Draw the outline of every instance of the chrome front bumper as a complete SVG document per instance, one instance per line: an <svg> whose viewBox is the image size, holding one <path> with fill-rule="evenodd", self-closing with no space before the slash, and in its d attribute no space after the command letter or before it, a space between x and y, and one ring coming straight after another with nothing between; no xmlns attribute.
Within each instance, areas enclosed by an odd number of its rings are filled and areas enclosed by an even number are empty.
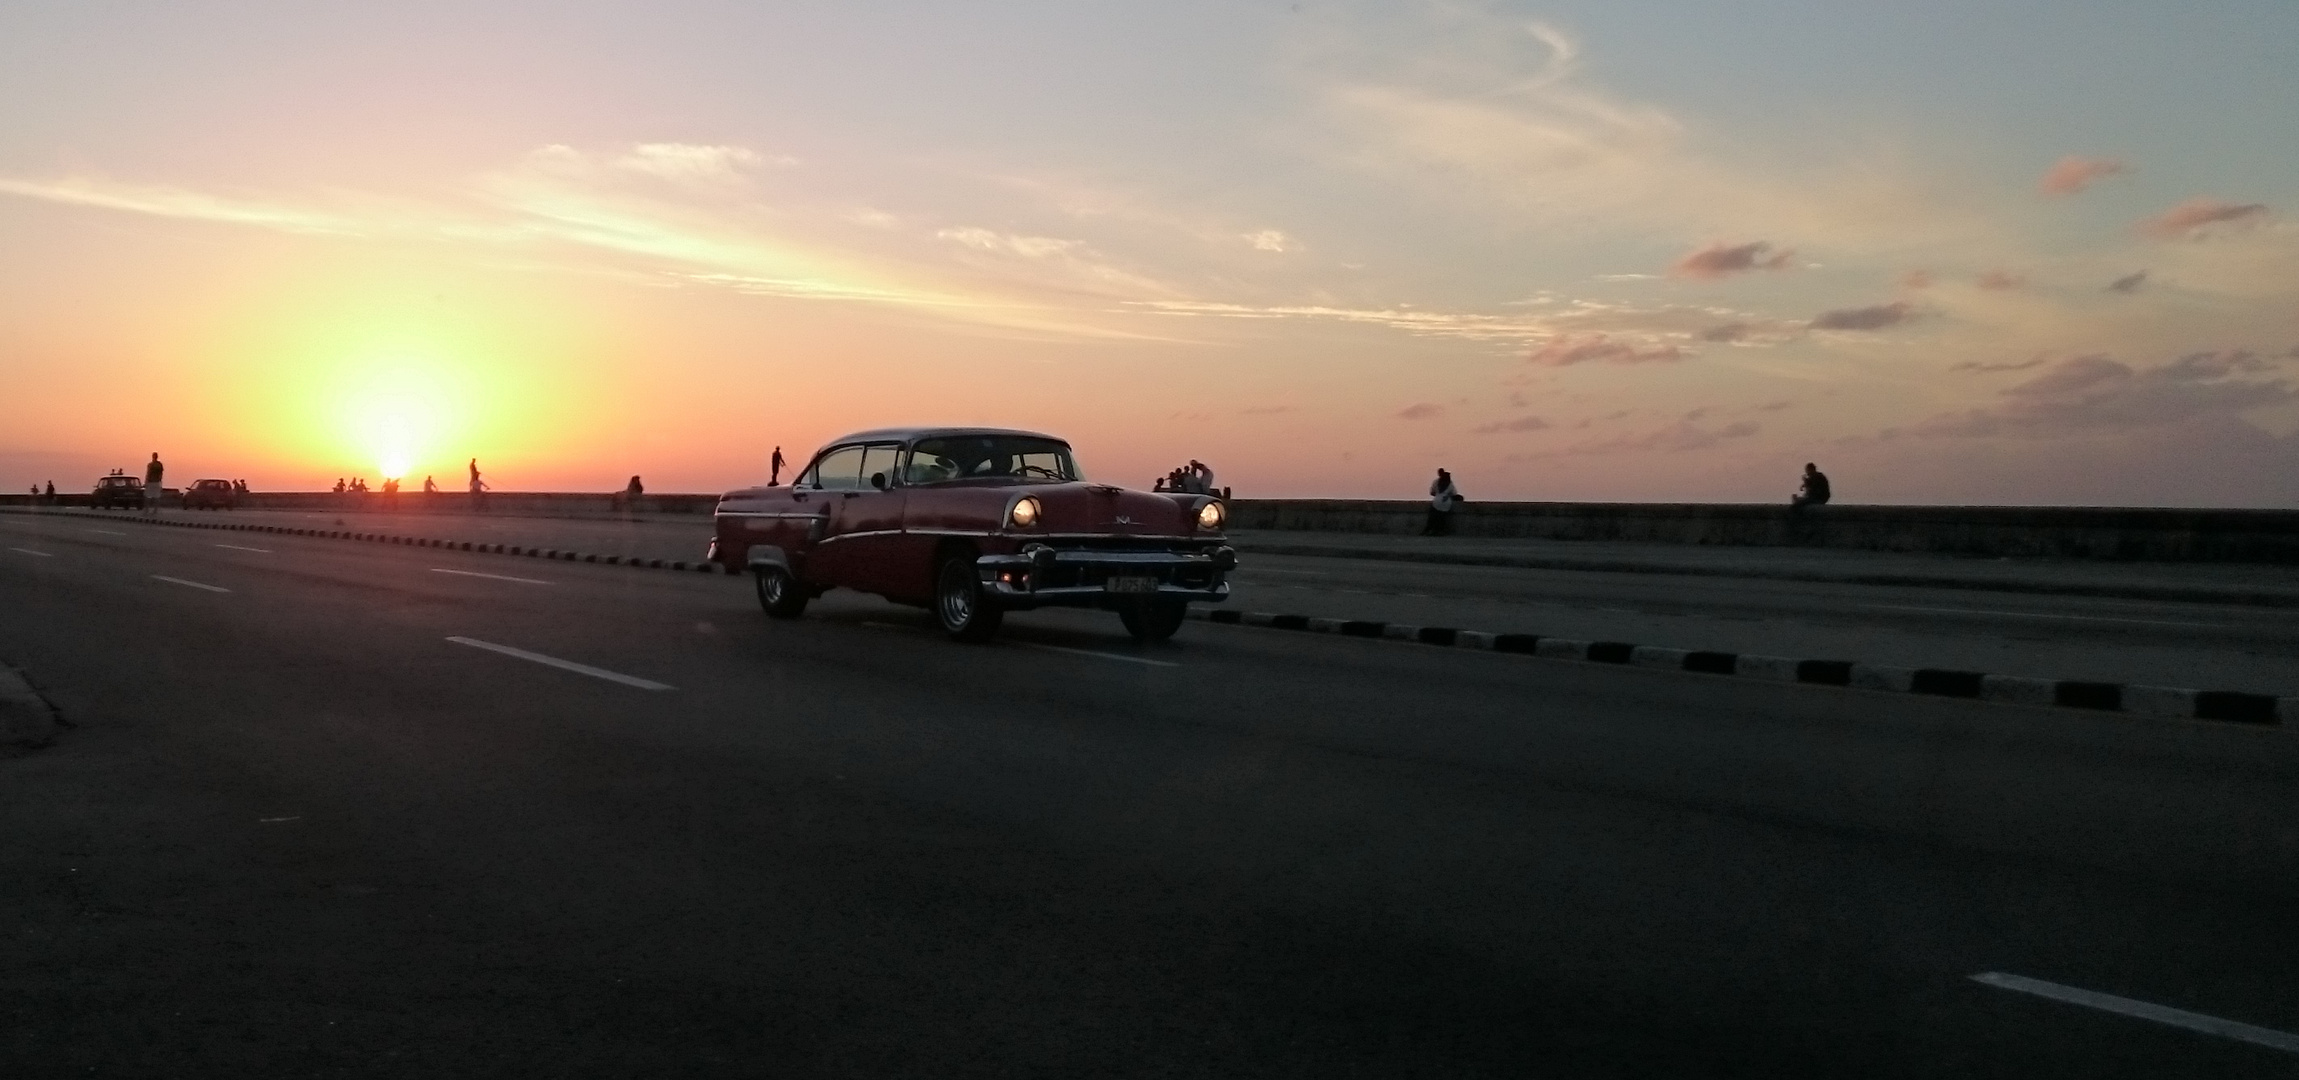
<svg viewBox="0 0 2299 1080"><path fill-rule="evenodd" d="M1225 546L1198 553L1057 549L1037 544L1016 555L984 555L975 560L985 592L1009 608L1047 605L1092 606L1147 597L1205 602L1225 602L1230 590L1224 577L1238 563L1234 550ZM1154 591L1111 591L1106 584L1110 578L1150 577L1157 581Z"/></svg>

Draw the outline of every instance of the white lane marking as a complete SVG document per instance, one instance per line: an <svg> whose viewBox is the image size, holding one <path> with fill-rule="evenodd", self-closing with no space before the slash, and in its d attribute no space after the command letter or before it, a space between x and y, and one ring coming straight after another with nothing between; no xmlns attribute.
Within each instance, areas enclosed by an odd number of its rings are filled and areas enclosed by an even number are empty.
<svg viewBox="0 0 2299 1080"><path fill-rule="evenodd" d="M1177 663L1119 654L1036 643L1022 642L1025 647L1074 655L1121 661L1159 667L1179 667Z"/></svg>
<svg viewBox="0 0 2299 1080"><path fill-rule="evenodd" d="M127 532L103 529L88 528L84 530L93 533L116 536L127 536Z"/></svg>
<svg viewBox="0 0 2299 1080"><path fill-rule="evenodd" d="M229 549L257 553L274 553L269 549L263 549L230 544L217 543L213 545L219 548Z"/></svg>
<svg viewBox="0 0 2299 1080"><path fill-rule="evenodd" d="M666 691L676 689L669 685L499 644L461 636L448 636L447 641L541 664L548 666L650 691Z"/></svg>
<svg viewBox="0 0 2299 1080"><path fill-rule="evenodd" d="M230 593L231 589L168 576L155 574L150 576L152 579L185 586L217 593Z"/></svg>
<svg viewBox="0 0 2299 1080"><path fill-rule="evenodd" d="M292 816L261 818L258 819L259 823L277 823L290 822L300 820L301 815Z"/></svg>
<svg viewBox="0 0 2299 1080"><path fill-rule="evenodd" d="M1987 972L1969 976L1974 981L1987 985L2241 1041L2299 1054L2299 1035L2128 998L2000 972Z"/></svg>
<svg viewBox="0 0 2299 1080"><path fill-rule="evenodd" d="M51 558L56 557L51 553L49 553L32 549L17 547L11 547L9 550L32 556Z"/></svg>
<svg viewBox="0 0 2299 1080"><path fill-rule="evenodd" d="M549 585L554 583L545 580L443 568L431 568L431 572L511 582L542 585Z"/></svg>
<svg viewBox="0 0 2299 1080"><path fill-rule="evenodd" d="M1255 574L1272 574L1296 576L1315 576L1320 577L1331 576L1326 572L1282 569L1261 567L1252 567L1241 571L1242 573Z"/></svg>
<svg viewBox="0 0 2299 1080"><path fill-rule="evenodd" d="M2037 619L2105 622L2166 626L2214 628L2226 628L2229 624L2198 622L2042 613L2001 610L1973 609L1880 604L1863 605L1872 609L1920 612L2004 616Z"/></svg>

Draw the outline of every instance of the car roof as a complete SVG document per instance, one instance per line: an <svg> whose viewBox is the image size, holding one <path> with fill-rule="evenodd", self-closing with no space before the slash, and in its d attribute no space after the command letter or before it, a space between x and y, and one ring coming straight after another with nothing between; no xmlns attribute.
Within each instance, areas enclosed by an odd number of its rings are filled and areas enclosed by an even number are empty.
<svg viewBox="0 0 2299 1080"><path fill-rule="evenodd" d="M1034 431L985 427L943 427L916 426L873 429L851 433L824 444L830 446L856 442L881 442L898 441L907 443L925 437L1006 436L1040 439L1067 444L1067 440Z"/></svg>

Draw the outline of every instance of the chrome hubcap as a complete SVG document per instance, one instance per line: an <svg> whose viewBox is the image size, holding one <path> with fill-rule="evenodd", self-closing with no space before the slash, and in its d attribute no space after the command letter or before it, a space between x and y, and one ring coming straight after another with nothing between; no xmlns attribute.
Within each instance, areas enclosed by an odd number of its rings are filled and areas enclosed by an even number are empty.
<svg viewBox="0 0 2299 1080"><path fill-rule="evenodd" d="M971 620L973 605L973 596L962 567L954 566L951 570L945 572L939 604L941 616L945 625L953 629L965 627Z"/></svg>

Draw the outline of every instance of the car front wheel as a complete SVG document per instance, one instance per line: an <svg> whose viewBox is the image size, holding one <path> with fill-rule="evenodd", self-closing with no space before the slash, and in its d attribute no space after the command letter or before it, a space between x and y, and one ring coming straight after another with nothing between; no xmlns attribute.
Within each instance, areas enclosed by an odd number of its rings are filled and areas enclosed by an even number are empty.
<svg viewBox="0 0 2299 1080"><path fill-rule="evenodd" d="M987 641L994 635L1002 622L1003 610L990 602L983 592L973 560L965 555L953 555L943 562L938 573L934 609L941 627L954 640L965 642Z"/></svg>
<svg viewBox="0 0 2299 1080"><path fill-rule="evenodd" d="M807 594L792 577L788 571L778 566L760 567L755 576L756 591L762 607L770 617L781 619L795 619L803 614L809 599Z"/></svg>
<svg viewBox="0 0 2299 1080"><path fill-rule="evenodd" d="M1179 601L1152 599L1120 607L1119 612L1121 622L1135 641L1145 643L1163 641L1175 636L1186 617L1186 604Z"/></svg>

